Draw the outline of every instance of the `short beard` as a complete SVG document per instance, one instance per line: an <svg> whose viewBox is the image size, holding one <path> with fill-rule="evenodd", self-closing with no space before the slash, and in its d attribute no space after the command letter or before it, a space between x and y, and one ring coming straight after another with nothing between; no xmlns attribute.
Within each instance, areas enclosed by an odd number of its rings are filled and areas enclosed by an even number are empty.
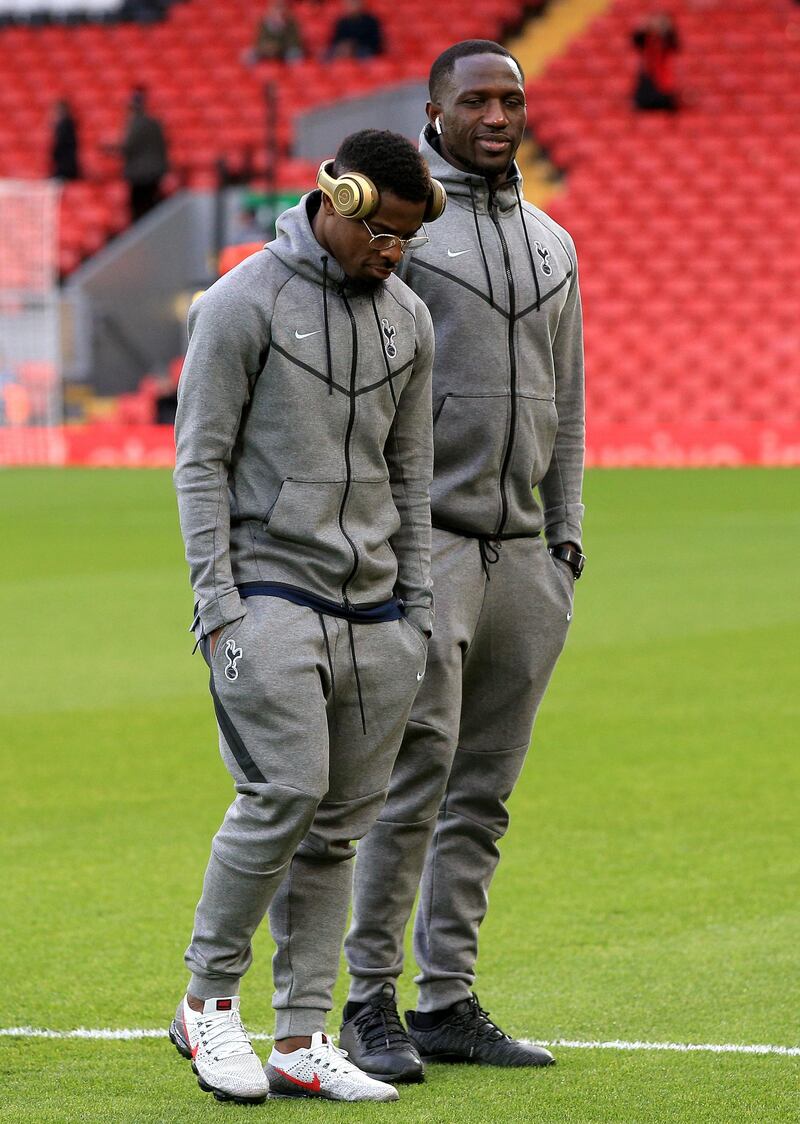
<svg viewBox="0 0 800 1124"><path fill-rule="evenodd" d="M487 180L492 180L497 179L498 182L503 182L508 179L514 164L517 149L515 150L505 169L501 172L495 172L481 167L465 157L456 157L460 160L460 165L452 165L460 168L470 174L477 175ZM451 154L443 149L441 145L441 138L436 138L440 140L440 153L448 162L452 164Z"/></svg>
<svg viewBox="0 0 800 1124"><path fill-rule="evenodd" d="M351 294L355 296L362 295L370 295L376 292L379 288L385 284L384 280L379 278L371 279L351 278L348 276L346 282L347 288Z"/></svg>
<svg viewBox="0 0 800 1124"><path fill-rule="evenodd" d="M514 163L514 157L501 172L493 171L483 168L478 165L466 160L463 162L467 166L466 170L470 173L480 176L487 180L495 180L499 183L505 182L508 178Z"/></svg>

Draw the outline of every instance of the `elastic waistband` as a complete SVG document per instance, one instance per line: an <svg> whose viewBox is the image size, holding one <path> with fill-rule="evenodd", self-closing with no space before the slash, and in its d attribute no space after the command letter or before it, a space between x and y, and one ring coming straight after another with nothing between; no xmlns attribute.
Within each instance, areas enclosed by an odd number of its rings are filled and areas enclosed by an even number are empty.
<svg viewBox="0 0 800 1124"><path fill-rule="evenodd" d="M451 533L459 536L483 541L498 542L528 538L534 539L540 537L541 531L536 531L510 534L506 533L487 533L472 531L441 522L432 520L432 528Z"/></svg>
<svg viewBox="0 0 800 1124"><path fill-rule="evenodd" d="M295 586L277 582L266 582L252 581L238 585L239 597L266 596L277 597L298 605L309 608L318 613L361 624L382 623L400 619L404 614L404 606L402 601L396 597L367 607L358 607L333 601L319 596Z"/></svg>

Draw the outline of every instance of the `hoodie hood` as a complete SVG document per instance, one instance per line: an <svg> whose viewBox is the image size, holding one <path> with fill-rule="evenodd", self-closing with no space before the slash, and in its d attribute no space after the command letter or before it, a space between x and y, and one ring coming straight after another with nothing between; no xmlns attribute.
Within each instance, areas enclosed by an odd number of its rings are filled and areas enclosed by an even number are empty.
<svg viewBox="0 0 800 1124"><path fill-rule="evenodd" d="M439 149L439 139L429 123L422 130L419 140L419 150L428 163L431 175L442 183L450 201L460 202L479 213L489 211L490 195L500 211L508 211L518 205L522 187L522 178L518 165L513 160L507 179L492 194L485 176L456 168L444 158Z"/></svg>
<svg viewBox="0 0 800 1124"><path fill-rule="evenodd" d="M337 289L346 287L349 281L340 264L316 239L312 226L312 221L321 204L321 190L315 189L302 197L296 205L283 212L276 223L276 239L266 245L265 249L273 254L293 272L321 286Z"/></svg>

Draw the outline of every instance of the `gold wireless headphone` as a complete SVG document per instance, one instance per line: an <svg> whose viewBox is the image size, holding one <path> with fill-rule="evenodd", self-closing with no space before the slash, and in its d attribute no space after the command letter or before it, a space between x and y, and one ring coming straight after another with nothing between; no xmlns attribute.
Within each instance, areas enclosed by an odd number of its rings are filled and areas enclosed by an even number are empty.
<svg viewBox="0 0 800 1124"><path fill-rule="evenodd" d="M337 178L332 173L333 161L327 160L320 165L317 177L317 185L330 199L337 214L344 218L358 220L367 219L376 213L380 205L380 194L374 183L366 176L357 172L348 172ZM447 199L445 189L439 181L431 178L431 193L428 199L423 217L423 222L432 222L439 218L445 210Z"/></svg>

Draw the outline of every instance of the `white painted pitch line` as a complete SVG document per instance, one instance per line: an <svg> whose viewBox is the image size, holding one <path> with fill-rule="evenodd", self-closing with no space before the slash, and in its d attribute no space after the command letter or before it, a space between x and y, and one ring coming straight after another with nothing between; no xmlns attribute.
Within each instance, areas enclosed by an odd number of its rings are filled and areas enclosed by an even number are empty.
<svg viewBox="0 0 800 1124"><path fill-rule="evenodd" d="M627 1051L661 1051L726 1053L743 1054L776 1054L786 1056L800 1056L800 1046L786 1046L762 1044L709 1044L612 1040L606 1041L585 1041L560 1039L551 1041L535 1040L528 1040L531 1044L554 1048L599 1049Z"/></svg>
<svg viewBox="0 0 800 1124"><path fill-rule="evenodd" d="M786 1046L762 1044L709 1044L612 1040L523 1040L535 1045L551 1048L599 1049L625 1051L654 1051L697 1052L793 1056L800 1056L800 1046ZM22 1026L17 1027L0 1028L0 1037L60 1039L109 1040L134 1040L167 1038L167 1030L158 1028L89 1029L55 1030ZM270 1041L274 1036L263 1033L253 1033L249 1036L255 1040Z"/></svg>
<svg viewBox="0 0 800 1124"><path fill-rule="evenodd" d="M131 1028L114 1029L104 1028L78 1028L71 1030L56 1030L21 1026L17 1027L0 1028L0 1037L59 1039L125 1040L135 1040L153 1038L167 1038L167 1031L163 1029Z"/></svg>

